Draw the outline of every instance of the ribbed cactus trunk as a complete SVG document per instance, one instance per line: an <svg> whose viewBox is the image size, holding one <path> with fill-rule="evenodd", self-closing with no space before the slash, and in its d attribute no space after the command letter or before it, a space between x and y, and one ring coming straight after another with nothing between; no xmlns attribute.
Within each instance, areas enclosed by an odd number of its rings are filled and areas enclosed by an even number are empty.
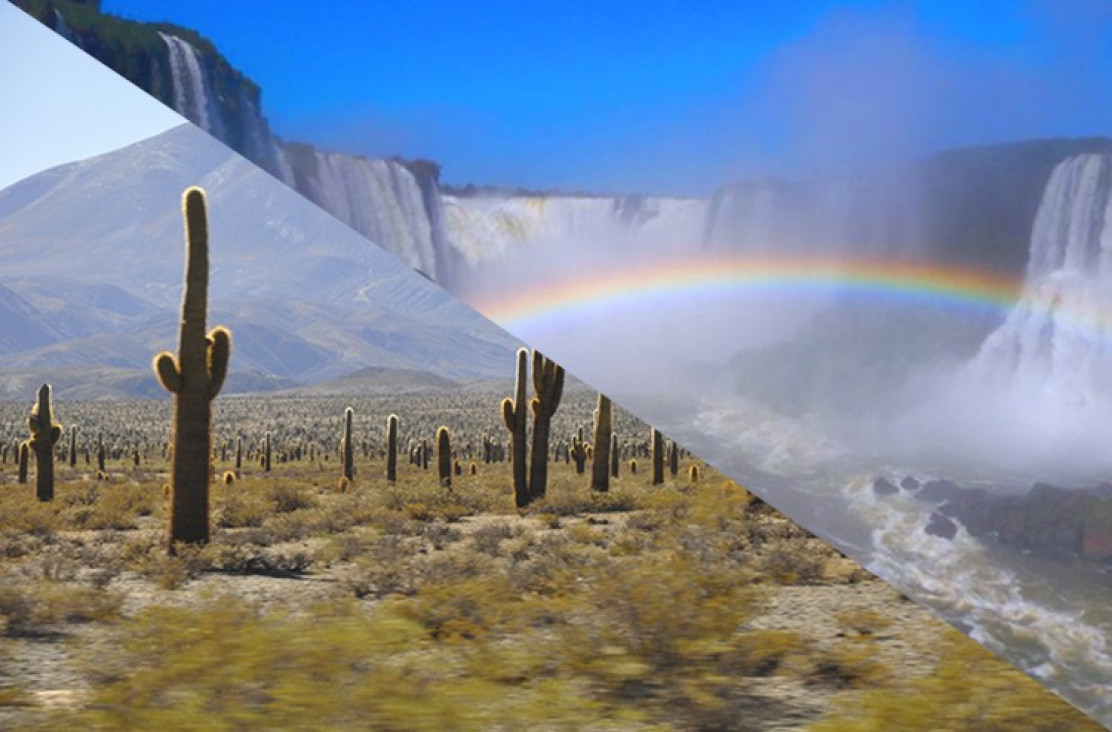
<svg viewBox="0 0 1112 732"><path fill-rule="evenodd" d="M651 457L652 461L652 486L663 484L664 480L664 454L663 435L653 427L651 434L652 453Z"/></svg>
<svg viewBox="0 0 1112 732"><path fill-rule="evenodd" d="M668 454L669 473L674 477L678 476L679 464L679 447L675 441L671 441Z"/></svg>
<svg viewBox="0 0 1112 732"><path fill-rule="evenodd" d="M598 397L598 403L595 414L594 446L592 468L592 490L603 492L608 492L611 467L610 462L610 453L612 438L612 406L609 398L600 393Z"/></svg>
<svg viewBox="0 0 1112 732"><path fill-rule="evenodd" d="M526 507L530 500L526 459L527 399L526 393L527 387L528 350L523 348L518 350L514 398L505 398L502 402L502 411L505 425L511 436L511 455L515 503L518 508Z"/></svg>
<svg viewBox="0 0 1112 732"><path fill-rule="evenodd" d="M398 416L391 414L388 418L387 422L386 437L387 446L386 467L386 476L388 481L392 483L397 481L397 450L398 428Z"/></svg>
<svg viewBox="0 0 1112 732"><path fill-rule="evenodd" d="M341 442L341 448L343 463L343 476L351 482L354 478L354 454L352 438L353 420L354 413L353 408L349 407L345 409L345 421L344 430Z"/></svg>
<svg viewBox="0 0 1112 732"><path fill-rule="evenodd" d="M450 438L450 433L447 427L441 426L437 432L437 454L438 472L440 483L443 487L451 488L452 479L452 462Z"/></svg>
<svg viewBox="0 0 1112 732"><path fill-rule="evenodd" d="M77 463L77 444L76 440L77 436L77 427L71 427L70 432L69 461L70 468L75 468Z"/></svg>
<svg viewBox="0 0 1112 732"><path fill-rule="evenodd" d="M208 268L208 232L204 192L192 186L183 195L186 243L186 268L178 356L165 351L155 357L154 368L163 386L174 395L174 420L172 450L172 486L169 545L172 554L177 542L194 544L205 543L209 540L209 497L212 401L220 391L226 375L231 345L231 333L220 326L206 335Z"/></svg>
<svg viewBox="0 0 1112 732"><path fill-rule="evenodd" d="M30 450L34 451L36 459L36 496L41 501L49 501L53 499L54 491L54 448L63 433L61 425L54 423L51 410L51 388L47 383L39 388L37 401L28 419L28 426L32 436L28 443Z"/></svg>
<svg viewBox="0 0 1112 732"><path fill-rule="evenodd" d="M552 418L559 406L565 381L565 373L563 368L537 351L533 352L533 376L535 396L531 403L534 415L533 440L530 462L529 502L542 498L546 495L550 435Z"/></svg>
<svg viewBox="0 0 1112 732"><path fill-rule="evenodd" d="M610 455L610 460L611 464L610 468L611 472L611 477L618 478L620 469L620 458L617 434L612 434L611 438Z"/></svg>
<svg viewBox="0 0 1112 732"><path fill-rule="evenodd" d="M27 441L19 442L18 453L18 484L27 484L29 464L29 445Z"/></svg>
<svg viewBox="0 0 1112 732"><path fill-rule="evenodd" d="M242 467L243 452L242 445L242 437L238 436L236 440L236 452L235 467L237 474L241 471Z"/></svg>

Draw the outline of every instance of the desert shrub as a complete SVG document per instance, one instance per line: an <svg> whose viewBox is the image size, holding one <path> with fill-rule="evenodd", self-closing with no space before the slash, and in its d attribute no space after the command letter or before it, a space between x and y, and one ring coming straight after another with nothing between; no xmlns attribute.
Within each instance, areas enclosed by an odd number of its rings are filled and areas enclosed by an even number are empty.
<svg viewBox="0 0 1112 732"><path fill-rule="evenodd" d="M419 536L425 539L434 550L443 550L449 545L460 540L462 535L460 531L444 523L437 522L420 524Z"/></svg>
<svg viewBox="0 0 1112 732"><path fill-rule="evenodd" d="M204 552L205 547L181 544L176 545L174 555L168 555L161 541L135 542L127 551L129 568L161 588L169 590L179 589L188 582L211 568L211 562Z"/></svg>
<svg viewBox="0 0 1112 732"><path fill-rule="evenodd" d="M415 596L404 601L400 608L402 615L419 623L433 640L451 642L482 637L499 630L511 613L510 605L516 598L511 586L504 578L497 575L486 575L453 581L425 583Z"/></svg>
<svg viewBox="0 0 1112 732"><path fill-rule="evenodd" d="M243 543L233 544L218 542L205 547L201 554L200 560L204 562L204 570L237 574L251 574L285 576L302 574L310 569L314 562L314 556L304 548L298 547L268 548L257 545Z"/></svg>
<svg viewBox="0 0 1112 732"><path fill-rule="evenodd" d="M5 530L0 532L0 558L9 559L16 559L35 554L41 551L44 545L43 539L39 536L32 534L23 534L18 532Z"/></svg>
<svg viewBox="0 0 1112 732"><path fill-rule="evenodd" d="M850 640L843 640L824 650L815 652L809 659L809 668L805 674L807 682L842 689L867 687L886 679L888 671L888 667L877 659L875 648L868 642L863 643Z"/></svg>
<svg viewBox="0 0 1112 732"><path fill-rule="evenodd" d="M58 509L55 505L38 501L32 492L13 493L0 496L0 525L7 531L32 535L48 541L53 540L54 532L62 528L58 515Z"/></svg>
<svg viewBox="0 0 1112 732"><path fill-rule="evenodd" d="M280 514L313 508L317 506L317 498L311 490L301 485L284 481L276 481L268 485L267 498L273 506L273 510Z"/></svg>
<svg viewBox="0 0 1112 732"><path fill-rule="evenodd" d="M726 705L745 686L726 674L734 657L745 652L738 627L755 609L758 598L755 590L728 571L709 571L677 553L660 553L599 565L582 597L586 606L574 613L574 621L553 627L570 669L588 678L605 699L619 706L635 702L668 717L692 721Z"/></svg>
<svg viewBox="0 0 1112 732"><path fill-rule="evenodd" d="M166 729L190 730L297 729L485 730L499 727L579 729L598 725L599 711L580 684L564 679L533 676L545 663L538 651L490 643L462 653L456 646L440 647L427 641L427 627L404 616L403 601L389 603L369 615L347 602L313 607L304 617L278 612L263 614L232 598L220 598L199 609L151 607L121 626L121 642L110 649L91 647L85 661L93 671L92 702L85 708L59 711L50 717L54 729Z"/></svg>
<svg viewBox="0 0 1112 732"><path fill-rule="evenodd" d="M954 630L947 628L941 644L940 660L933 673L925 677L909 679L889 687L865 690L850 703L840 704L838 710L810 729L814 732L905 730L912 732L942 729L975 732L1004 732L1008 730L1029 730L1035 732L1048 732L1060 730L1098 730L1102 727L1062 700L1049 693L1035 681Z"/></svg>
<svg viewBox="0 0 1112 732"><path fill-rule="evenodd" d="M618 488L605 493L590 491L581 481L574 483L559 480L554 486L550 486L544 499L534 502L529 509L530 513L548 515L559 517L576 516L589 513L620 512L636 510L639 506L637 495L631 491Z"/></svg>
<svg viewBox="0 0 1112 732"><path fill-rule="evenodd" d="M264 496L256 492L238 491L222 491L216 490L214 494L213 507L214 524L218 527L227 528L260 527L271 512L271 508Z"/></svg>
<svg viewBox="0 0 1112 732"><path fill-rule="evenodd" d="M488 523L479 527L472 532L470 538L472 547L476 551L496 557L501 554L501 545L504 540L520 536L523 532L522 528L504 521Z"/></svg>
<svg viewBox="0 0 1112 732"><path fill-rule="evenodd" d="M123 598L116 593L80 583L45 580L34 581L7 579L0 583L0 616L3 620L4 632L10 636L39 635L57 630L60 624L112 620L118 617Z"/></svg>
<svg viewBox="0 0 1112 732"><path fill-rule="evenodd" d="M414 564L410 541L395 534L387 534L369 544L364 543L361 555L355 558L354 566L345 574L344 583L357 598L372 597L379 598L391 595L411 595L416 592L419 580Z"/></svg>
<svg viewBox="0 0 1112 732"><path fill-rule="evenodd" d="M763 547L753 562L753 568L764 581L782 585L793 585L814 583L822 578L825 565L826 557L817 551L815 547L796 541L779 540Z"/></svg>

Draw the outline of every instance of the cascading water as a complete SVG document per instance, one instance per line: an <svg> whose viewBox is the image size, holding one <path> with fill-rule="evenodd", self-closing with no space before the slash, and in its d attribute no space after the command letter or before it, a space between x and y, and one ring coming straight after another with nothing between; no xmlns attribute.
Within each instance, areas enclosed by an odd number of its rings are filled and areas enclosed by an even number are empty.
<svg viewBox="0 0 1112 732"><path fill-rule="evenodd" d="M294 187L323 208L388 250L413 267L443 282L450 276L448 261L452 258L440 230L439 196L426 196L419 178L399 161L370 159L324 152L302 146L287 149L286 162L290 169Z"/></svg>
<svg viewBox="0 0 1112 732"><path fill-rule="evenodd" d="M466 196L443 195L442 199L447 229L456 250L471 264L513 254L523 246L544 242L612 244L617 238L683 244L694 250L706 213L706 202L702 200L652 197L578 196L569 195L535 196L507 195Z"/></svg>
<svg viewBox="0 0 1112 732"><path fill-rule="evenodd" d="M159 32L168 49L172 79L174 109L188 119L223 140L222 128L214 123L219 119L219 115L212 115L210 108L210 96L198 54L193 46L179 37Z"/></svg>
<svg viewBox="0 0 1112 732"><path fill-rule="evenodd" d="M1085 407L1112 396L1112 333L1108 330L1112 304L1112 154L1085 154L1068 159L1053 169L1034 222L1029 259L1021 297L1002 325L987 338L969 368L977 376L998 385L1002 384L1073 407Z"/></svg>

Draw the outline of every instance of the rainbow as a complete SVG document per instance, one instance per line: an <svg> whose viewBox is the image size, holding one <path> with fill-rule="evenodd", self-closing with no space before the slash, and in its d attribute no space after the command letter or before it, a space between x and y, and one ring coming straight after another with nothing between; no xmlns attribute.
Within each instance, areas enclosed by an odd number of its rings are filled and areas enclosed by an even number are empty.
<svg viewBox="0 0 1112 732"><path fill-rule="evenodd" d="M976 308L1005 311L1018 303L1023 281L984 271L919 263L857 260L820 260L805 258L723 256L719 255L690 260L637 264L602 270L583 270L583 276L547 282L499 295L495 288L484 288L472 302L480 312L510 330L527 330L544 322L571 317L578 312L654 301L724 295L788 296L833 293L910 299L942 308Z"/></svg>

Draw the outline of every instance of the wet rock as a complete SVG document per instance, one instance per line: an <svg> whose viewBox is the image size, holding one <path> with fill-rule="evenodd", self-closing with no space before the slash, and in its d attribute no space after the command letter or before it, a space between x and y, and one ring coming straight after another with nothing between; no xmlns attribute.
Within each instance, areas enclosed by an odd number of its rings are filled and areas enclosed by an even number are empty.
<svg viewBox="0 0 1112 732"><path fill-rule="evenodd" d="M884 477L880 477L875 480L873 484L873 490L876 495L883 496L893 495L898 493L898 489L894 484Z"/></svg>
<svg viewBox="0 0 1112 732"><path fill-rule="evenodd" d="M957 526L954 521L939 512L935 511L931 515L924 530L927 534L950 540L956 536L957 530Z"/></svg>
<svg viewBox="0 0 1112 732"><path fill-rule="evenodd" d="M1083 532L1080 553L1084 560L1103 562L1112 559L1112 526L1106 526L1094 527L1086 526Z"/></svg>
<svg viewBox="0 0 1112 732"><path fill-rule="evenodd" d="M921 500L939 503L953 500L960 495L962 488L952 481L944 479L942 480L934 480L926 482L921 489L916 495Z"/></svg>
<svg viewBox="0 0 1112 732"><path fill-rule="evenodd" d="M916 491L920 489L922 484L915 478L907 475L900 483L900 487L906 491Z"/></svg>

